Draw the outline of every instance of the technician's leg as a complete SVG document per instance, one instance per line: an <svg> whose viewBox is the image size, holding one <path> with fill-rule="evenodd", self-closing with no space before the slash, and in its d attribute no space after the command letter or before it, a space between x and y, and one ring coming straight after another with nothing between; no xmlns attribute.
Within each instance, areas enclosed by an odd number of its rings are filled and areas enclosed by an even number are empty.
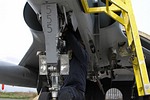
<svg viewBox="0 0 150 100"><path fill-rule="evenodd" d="M58 100L84 100L84 93L81 91L76 89L76 88L69 86L67 87L65 87L60 90L58 96Z"/></svg>

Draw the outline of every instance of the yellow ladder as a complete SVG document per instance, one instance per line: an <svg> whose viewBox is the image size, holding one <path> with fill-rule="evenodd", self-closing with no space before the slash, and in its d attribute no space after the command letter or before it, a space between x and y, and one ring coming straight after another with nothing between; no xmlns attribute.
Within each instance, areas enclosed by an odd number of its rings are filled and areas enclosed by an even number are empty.
<svg viewBox="0 0 150 100"><path fill-rule="evenodd" d="M131 2L130 0L106 0L106 6L102 7L89 7L88 4L87 0L81 0L83 8L84 8L85 13L99 13L104 12L115 20L117 21L125 27L129 47L131 47L132 55L131 54L132 60L132 61L136 82L138 93L139 96L150 95L150 86L149 79L146 66L144 57L141 44L140 39L138 32L138 30L136 24L135 18L134 16L132 7ZM122 16L118 16L115 12L116 12L118 11L122 12ZM111 3L110 7L109 4L109 3Z"/></svg>

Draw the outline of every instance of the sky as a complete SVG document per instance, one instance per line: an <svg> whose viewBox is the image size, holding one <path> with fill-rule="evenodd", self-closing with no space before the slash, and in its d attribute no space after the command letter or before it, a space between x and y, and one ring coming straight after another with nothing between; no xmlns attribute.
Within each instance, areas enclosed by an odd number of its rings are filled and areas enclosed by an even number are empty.
<svg viewBox="0 0 150 100"><path fill-rule="evenodd" d="M132 4L133 8L136 21L138 29L139 30L144 32L148 34L150 34L150 8L149 3L150 5L150 0L131 0L132 2Z"/></svg>
<svg viewBox="0 0 150 100"><path fill-rule="evenodd" d="M32 43L32 36L30 31L28 27L24 21L23 16L23 9L26 2L26 0L8 0L10 1L1 0L0 3L0 60L10 62L16 64L18 64L29 48ZM5 86L4 92L32 92L30 91L36 92L36 89L32 88L26 88L14 86L10 86L6 85ZM0 86L0 91L2 91L1 88L1 83Z"/></svg>
<svg viewBox="0 0 150 100"><path fill-rule="evenodd" d="M11 0L7 1L5 0L1 0L0 3L0 60L10 62L16 64L18 64L27 51L31 45L33 40L32 41L32 36L30 31L28 27L24 21L23 16L23 10L26 0ZM150 8L149 3L150 5L150 0L132 0L132 3L136 21L137 25L139 30L144 32L150 34L150 12ZM15 90L20 90L16 88L18 87L12 87L11 85L11 89L8 85L8 91ZM22 89L25 90L29 88L27 88ZM31 90L33 90L32 88ZM6 89L7 91L7 88Z"/></svg>
<svg viewBox="0 0 150 100"><path fill-rule="evenodd" d="M0 91L5 92L36 92L36 89L35 88L31 88L21 87L16 86L4 85L4 90L2 90L2 84L0 84Z"/></svg>
<svg viewBox="0 0 150 100"><path fill-rule="evenodd" d="M28 27L24 21L23 16L23 10L26 0L8 0L10 1L1 0L0 3L0 37L0 47L1 45L0 52L0 60L8 61L13 63L18 64L21 59L30 46L32 42L32 36L30 31Z"/></svg>

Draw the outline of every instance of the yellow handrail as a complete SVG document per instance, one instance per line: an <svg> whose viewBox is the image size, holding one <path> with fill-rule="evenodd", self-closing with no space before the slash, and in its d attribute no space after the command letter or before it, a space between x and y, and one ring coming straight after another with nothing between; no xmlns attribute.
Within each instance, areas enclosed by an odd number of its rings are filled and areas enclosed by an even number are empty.
<svg viewBox="0 0 150 100"><path fill-rule="evenodd" d="M132 60L133 68L136 81L136 82L138 93L139 96L150 95L150 84L148 75L147 70L143 53L140 38L138 32L138 31L132 7L131 2L130 0L106 0L106 6L104 7L89 7L88 4L87 0L81 0L83 8L84 8L85 13L99 13L104 12L115 20L117 21L125 27L127 37L128 41L128 45L131 47L132 55L131 55L133 59ZM122 16L120 16L115 13L117 11L118 11L122 12ZM109 5L110 1L112 3L110 7Z"/></svg>

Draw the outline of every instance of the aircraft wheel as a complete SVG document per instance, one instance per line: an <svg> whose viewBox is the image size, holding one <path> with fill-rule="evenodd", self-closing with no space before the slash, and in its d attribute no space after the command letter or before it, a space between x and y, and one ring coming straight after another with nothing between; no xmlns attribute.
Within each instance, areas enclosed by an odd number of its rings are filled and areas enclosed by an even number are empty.
<svg viewBox="0 0 150 100"><path fill-rule="evenodd" d="M150 100L150 96L145 96L144 95L143 100Z"/></svg>
<svg viewBox="0 0 150 100"><path fill-rule="evenodd" d="M39 74L37 84L37 91L39 95L41 92L49 92L49 90L47 86L49 85L44 81L46 80L45 76L40 76Z"/></svg>
<svg viewBox="0 0 150 100"><path fill-rule="evenodd" d="M50 92L43 92L39 95L39 99L37 100L51 100L51 96Z"/></svg>

